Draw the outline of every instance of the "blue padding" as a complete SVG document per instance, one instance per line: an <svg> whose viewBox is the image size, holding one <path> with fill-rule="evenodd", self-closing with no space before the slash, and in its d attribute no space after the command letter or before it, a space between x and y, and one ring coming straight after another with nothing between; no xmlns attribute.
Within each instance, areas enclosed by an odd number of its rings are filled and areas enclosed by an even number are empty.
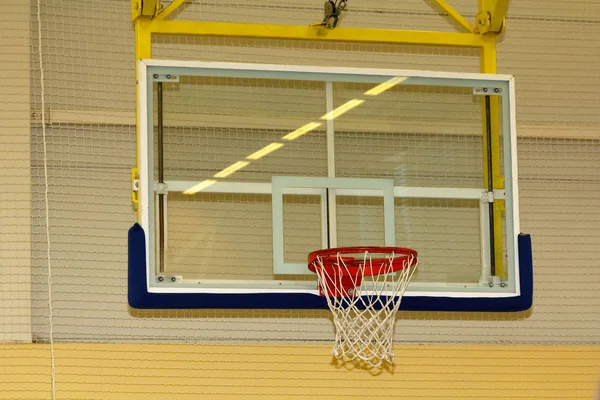
<svg viewBox="0 0 600 400"><path fill-rule="evenodd" d="M128 263L129 267L128 278L128 300L131 307L138 309L201 309L222 308L245 309L327 309L325 298L310 294L279 293L267 294L221 294L149 293L146 288L145 234L140 224L135 224L128 232ZM529 235L522 234L518 237L520 268L521 295L507 298L462 298L440 297L405 297L402 301L400 309L407 311L426 311L513 312L527 310L532 306L533 284L533 276L531 240Z"/></svg>

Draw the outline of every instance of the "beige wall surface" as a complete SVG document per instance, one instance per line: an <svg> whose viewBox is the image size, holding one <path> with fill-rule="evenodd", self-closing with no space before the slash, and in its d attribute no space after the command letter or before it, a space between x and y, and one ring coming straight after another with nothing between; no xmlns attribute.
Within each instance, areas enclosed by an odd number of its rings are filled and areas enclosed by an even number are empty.
<svg viewBox="0 0 600 400"><path fill-rule="evenodd" d="M0 9L10 9L9 13L0 13L0 342L31 341L31 251L32 241L31 230L30 125L30 27L29 5L12 0L1 0Z"/></svg>
<svg viewBox="0 0 600 400"><path fill-rule="evenodd" d="M361 369L332 360L329 345L298 345L276 346L254 345L143 345L57 344L56 349L56 398L79 400L147 399L188 400L203 398L218 399L335 399L360 398L454 400L474 399L503 400L507 399L538 400L593 399L597 392L598 372L600 368L600 352L597 346L462 345L404 345L395 347L396 366L382 371ZM50 383L49 352L46 345L12 346L0 346L0 399L50 399Z"/></svg>

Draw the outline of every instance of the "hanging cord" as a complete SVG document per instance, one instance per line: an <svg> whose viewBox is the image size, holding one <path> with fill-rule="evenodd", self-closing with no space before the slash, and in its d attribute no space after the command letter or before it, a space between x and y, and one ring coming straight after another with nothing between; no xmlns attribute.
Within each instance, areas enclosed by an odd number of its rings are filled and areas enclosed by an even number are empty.
<svg viewBox="0 0 600 400"><path fill-rule="evenodd" d="M52 399L56 400L56 384L55 361L55 356L53 334L53 319L52 296L52 279L50 237L49 217L48 170L46 132L45 105L44 78L42 51L41 0L37 0L38 44L38 49L40 72L41 100L41 116L42 130L43 152L44 180L45 223L46 227L48 276L47 282L48 286L49 329L49 339L51 354L51 379Z"/></svg>

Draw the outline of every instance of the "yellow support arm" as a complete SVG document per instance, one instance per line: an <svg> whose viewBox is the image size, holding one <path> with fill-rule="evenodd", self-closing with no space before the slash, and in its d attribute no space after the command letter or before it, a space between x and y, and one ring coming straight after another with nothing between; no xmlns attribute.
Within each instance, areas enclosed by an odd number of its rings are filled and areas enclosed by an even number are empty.
<svg viewBox="0 0 600 400"><path fill-rule="evenodd" d="M505 23L505 19L508 6L508 0L496 0L494 6L491 16L490 31L495 32L500 32L504 27Z"/></svg>
<svg viewBox="0 0 600 400"><path fill-rule="evenodd" d="M484 43L481 35L470 33L436 32L430 31L410 31L356 28L338 28L334 30L316 26L300 26L212 22L172 20L160 20L154 19L150 24L149 28L153 34L190 35L276 39L307 40L314 40L340 42L353 42L411 44L468 47L482 47Z"/></svg>
<svg viewBox="0 0 600 400"><path fill-rule="evenodd" d="M470 33L475 33L475 27L470 23L455 9L448 3L444 0L434 0L436 4L460 25Z"/></svg>

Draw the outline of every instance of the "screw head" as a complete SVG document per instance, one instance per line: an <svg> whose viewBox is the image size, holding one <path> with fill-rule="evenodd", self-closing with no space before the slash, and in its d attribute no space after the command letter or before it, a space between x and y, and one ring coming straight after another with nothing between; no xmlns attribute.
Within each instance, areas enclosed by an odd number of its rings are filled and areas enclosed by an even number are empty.
<svg viewBox="0 0 600 400"><path fill-rule="evenodd" d="M159 282L163 282L164 281L164 277L160 276L159 275L158 280Z"/></svg>
<svg viewBox="0 0 600 400"><path fill-rule="evenodd" d="M495 88L494 91L495 93L499 93L500 91L500 89L499 88Z"/></svg>
<svg viewBox="0 0 600 400"><path fill-rule="evenodd" d="M168 75L167 73L166 78L170 80L171 79L171 75L169 73Z"/></svg>
<svg viewBox="0 0 600 400"><path fill-rule="evenodd" d="M494 283L492 282L490 282L489 285L489 287L494 287Z"/></svg>
<svg viewBox="0 0 600 400"><path fill-rule="evenodd" d="M159 75L158 74L154 74L153 77L154 79L158 79Z"/></svg>
<svg viewBox="0 0 600 400"><path fill-rule="evenodd" d="M171 282L176 282L177 278L176 280L176 277L171 277Z"/></svg>

